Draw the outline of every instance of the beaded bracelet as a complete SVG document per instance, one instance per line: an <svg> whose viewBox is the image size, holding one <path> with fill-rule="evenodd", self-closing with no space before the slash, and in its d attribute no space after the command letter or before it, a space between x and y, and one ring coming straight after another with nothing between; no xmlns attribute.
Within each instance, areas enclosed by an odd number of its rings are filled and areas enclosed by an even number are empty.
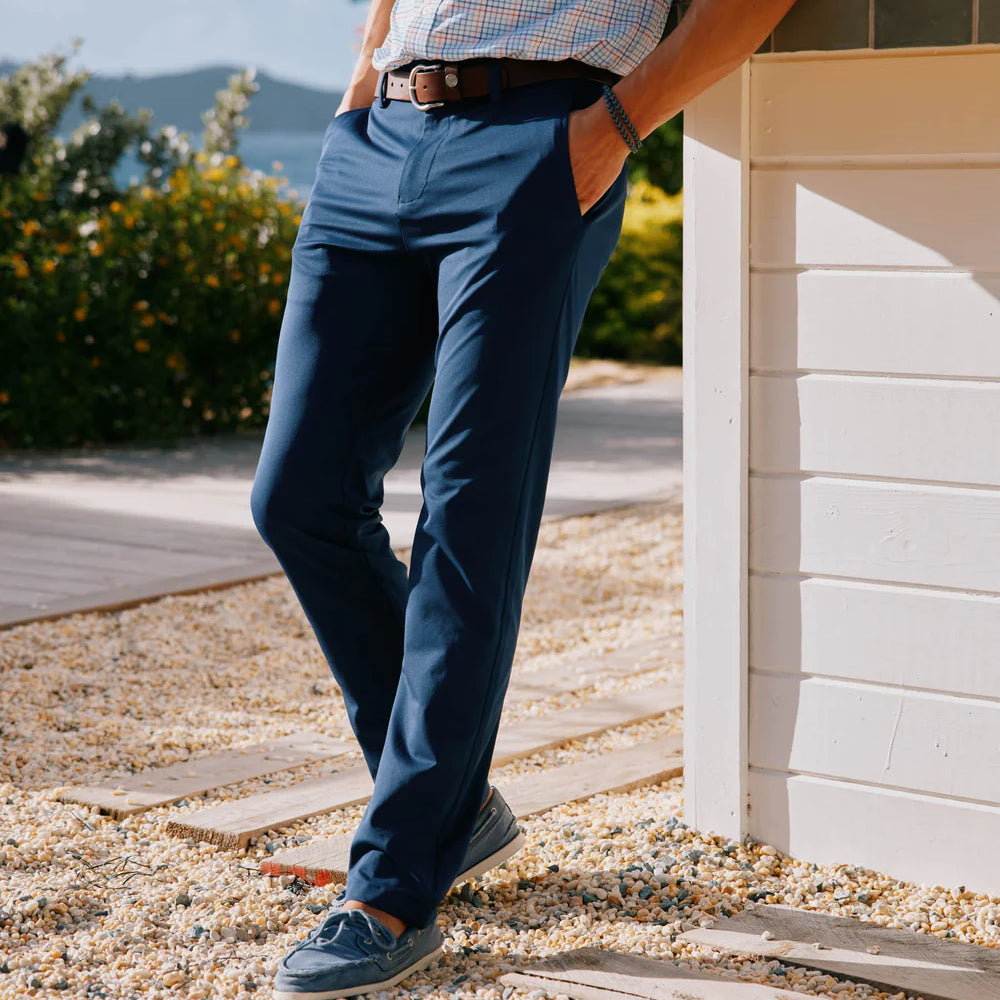
<svg viewBox="0 0 1000 1000"><path fill-rule="evenodd" d="M604 99L610 114L620 134L629 147L632 153L636 152L642 147L642 142L634 126L611 87L604 83L603 88Z"/></svg>

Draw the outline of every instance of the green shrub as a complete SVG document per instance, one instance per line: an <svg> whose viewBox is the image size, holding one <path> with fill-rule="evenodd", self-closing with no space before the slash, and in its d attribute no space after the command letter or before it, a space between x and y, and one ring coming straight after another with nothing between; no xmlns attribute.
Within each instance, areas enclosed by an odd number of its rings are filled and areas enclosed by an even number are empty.
<svg viewBox="0 0 1000 1000"><path fill-rule="evenodd" d="M299 209L280 198L279 181L248 170L231 151L253 84L247 73L235 77L206 116L205 153L193 154L186 138L170 128L151 135L145 115L130 119L114 106L100 110L65 143L52 134L65 107L86 76L66 73L61 58L48 57L0 82L0 119L26 121L31 138L28 161L20 176L0 178L0 447L50 447L135 439L170 441L183 434L240 426L262 426L266 420L274 354ZM119 191L111 176L116 163L132 147L147 165L146 184Z"/></svg>
<svg viewBox="0 0 1000 1000"><path fill-rule="evenodd" d="M279 200L274 181L255 181L234 157L222 158L218 165L199 164L177 170L163 189L138 188L92 213L48 212L17 220L8 204L0 210L6 227L0 241L0 354L0 441L9 446L61 446L87 442L150 439L170 440L182 434L238 425L262 426L266 418L274 351L298 216L297 207Z"/></svg>
<svg viewBox="0 0 1000 1000"><path fill-rule="evenodd" d="M576 354L581 356L680 365L682 354L681 308L682 259L682 195L670 196L644 179L633 184L628 198L621 239L591 299L577 343Z"/></svg>

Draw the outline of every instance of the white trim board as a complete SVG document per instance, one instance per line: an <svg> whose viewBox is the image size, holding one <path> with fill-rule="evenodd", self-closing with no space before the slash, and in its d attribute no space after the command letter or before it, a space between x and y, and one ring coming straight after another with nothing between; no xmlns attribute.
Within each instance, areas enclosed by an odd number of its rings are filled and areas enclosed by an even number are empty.
<svg viewBox="0 0 1000 1000"><path fill-rule="evenodd" d="M685 675L685 821L691 826L740 840L746 831L747 691L747 505L749 317L749 100L750 66L749 61L690 103L684 111L684 168L685 207L683 293L683 452Z"/></svg>

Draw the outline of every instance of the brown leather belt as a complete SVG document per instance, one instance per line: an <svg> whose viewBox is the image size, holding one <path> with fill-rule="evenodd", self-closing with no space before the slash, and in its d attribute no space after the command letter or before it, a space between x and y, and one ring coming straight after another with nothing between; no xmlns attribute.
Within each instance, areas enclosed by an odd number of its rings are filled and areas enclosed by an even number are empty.
<svg viewBox="0 0 1000 1000"><path fill-rule="evenodd" d="M374 96L409 101L421 111L464 99L490 95L490 66L500 65L500 89L520 86L545 80L575 77L591 79L613 85L621 78L613 72L572 59L554 61L501 58L476 59L452 61L438 60L416 61L381 74L382 93Z"/></svg>

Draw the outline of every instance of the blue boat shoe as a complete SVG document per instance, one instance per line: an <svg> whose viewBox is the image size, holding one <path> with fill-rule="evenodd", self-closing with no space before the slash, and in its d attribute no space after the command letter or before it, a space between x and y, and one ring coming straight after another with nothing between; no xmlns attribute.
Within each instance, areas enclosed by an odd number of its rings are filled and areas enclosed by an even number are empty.
<svg viewBox="0 0 1000 1000"><path fill-rule="evenodd" d="M519 851L527 843L510 808L496 787L492 785L492 794L487 805L480 813L463 860L461 873L453 880L453 888L472 878L476 878L507 860ZM337 910L347 897L342 889L329 906L331 912Z"/></svg>
<svg viewBox="0 0 1000 1000"><path fill-rule="evenodd" d="M453 883L453 888L470 879L476 878L510 858L524 846L526 841L509 806L496 788L492 786L492 794L485 808L481 810L471 836L469 845L463 860L462 870Z"/></svg>
<svg viewBox="0 0 1000 1000"><path fill-rule="evenodd" d="M274 997L278 1000L329 1000L388 989L429 964L442 953L443 937L434 917L424 928L408 928L398 938L378 920L363 911L337 909L327 915L321 925L290 950L280 961L274 982Z"/></svg>

